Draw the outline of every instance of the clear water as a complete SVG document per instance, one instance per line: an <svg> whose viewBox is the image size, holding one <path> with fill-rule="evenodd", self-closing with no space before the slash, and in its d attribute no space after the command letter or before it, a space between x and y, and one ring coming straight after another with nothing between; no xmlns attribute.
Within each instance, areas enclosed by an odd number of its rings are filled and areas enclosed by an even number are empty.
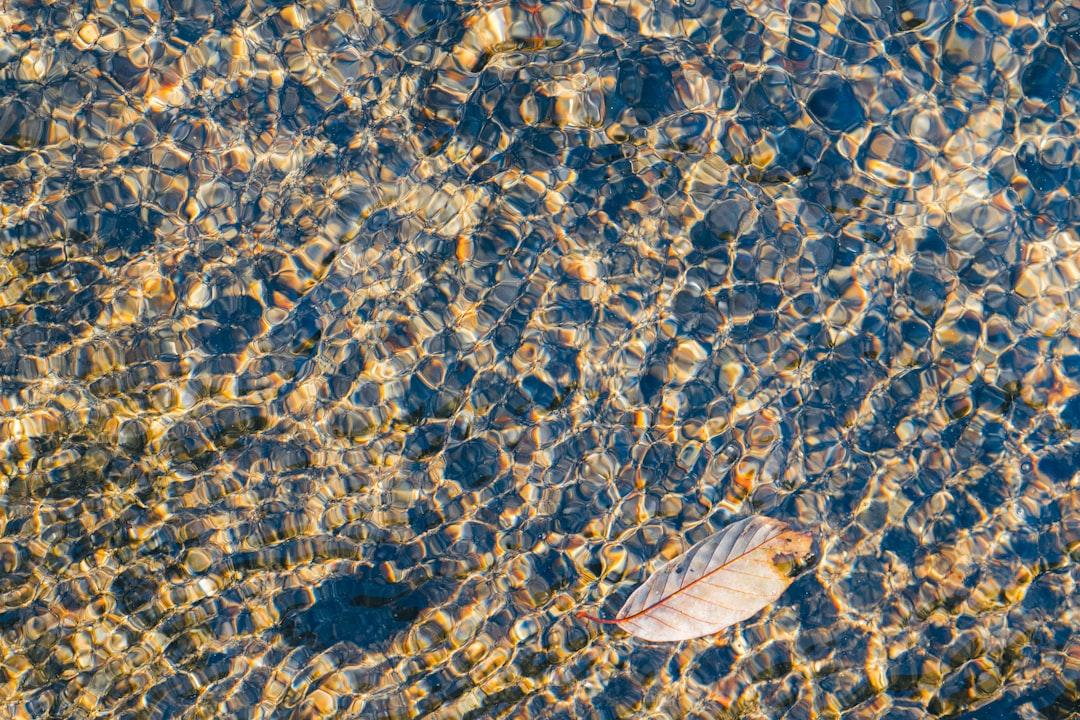
<svg viewBox="0 0 1080 720"><path fill-rule="evenodd" d="M300 4L144 0L126 5L7 3L0 17L0 715L15 718L777 718L1070 717L1078 712L1077 576L1080 364L1077 128L1080 9L1058 3L362 2ZM581 609L611 617L634 587L668 559L735 519L760 512L814 535L816 560L774 605L721 635L674 645L648 644L574 616Z"/></svg>

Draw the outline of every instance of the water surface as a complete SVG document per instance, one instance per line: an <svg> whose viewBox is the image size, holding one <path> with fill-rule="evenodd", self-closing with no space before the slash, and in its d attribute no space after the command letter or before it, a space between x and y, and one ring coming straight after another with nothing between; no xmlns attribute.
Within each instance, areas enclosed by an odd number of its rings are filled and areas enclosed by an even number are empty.
<svg viewBox="0 0 1080 720"><path fill-rule="evenodd" d="M0 14L0 713L13 718L780 718L1067 717L1078 710L1077 578L1080 367L1077 123L1080 10L1059 3L425 2L264 3L142 0L125 6L11 3ZM579 608L610 616L651 570L734 519L763 512L814 535L817 560L772 607L716 637L656 646L574 617Z"/></svg>

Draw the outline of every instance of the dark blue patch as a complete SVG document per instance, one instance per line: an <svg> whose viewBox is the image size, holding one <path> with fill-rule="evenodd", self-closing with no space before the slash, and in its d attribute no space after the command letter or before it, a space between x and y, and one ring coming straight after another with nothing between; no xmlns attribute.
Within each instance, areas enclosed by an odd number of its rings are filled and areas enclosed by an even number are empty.
<svg viewBox="0 0 1080 720"><path fill-rule="evenodd" d="M835 76L826 76L808 99L807 108L813 117L827 129L836 132L844 132L865 123L865 112L849 83L845 79Z"/></svg>
<svg viewBox="0 0 1080 720"><path fill-rule="evenodd" d="M1071 454L1053 453L1044 457L1038 462L1038 469L1041 474L1056 482L1068 482L1078 472L1077 459Z"/></svg>
<svg viewBox="0 0 1080 720"><path fill-rule="evenodd" d="M738 657L737 653L727 645L710 648L699 655L696 662L690 672L691 677L699 684L706 687L714 685L717 681L730 673Z"/></svg>
<svg viewBox="0 0 1080 720"><path fill-rule="evenodd" d="M281 630L290 643L304 645L316 652L320 652L339 642L348 642L363 648L383 647L396 634L406 629L417 616L426 609L445 600L451 594L451 585L444 580L430 580L415 588L407 582L389 582L375 567L365 566L354 574L331 579L311 589L307 600L299 602L302 609L295 609L297 602L281 598L285 606Z"/></svg>
<svg viewBox="0 0 1080 720"><path fill-rule="evenodd" d="M483 486L495 478L500 465L498 449L486 439L473 439L451 448L444 453L445 464L444 475L446 479L459 483L466 488L475 489Z"/></svg>
<svg viewBox="0 0 1080 720"><path fill-rule="evenodd" d="M1065 93L1074 79L1073 70L1060 49L1052 46L1044 46L1033 52L1030 62L1025 67L1021 74L1021 87L1026 97L1049 102L1059 100Z"/></svg>

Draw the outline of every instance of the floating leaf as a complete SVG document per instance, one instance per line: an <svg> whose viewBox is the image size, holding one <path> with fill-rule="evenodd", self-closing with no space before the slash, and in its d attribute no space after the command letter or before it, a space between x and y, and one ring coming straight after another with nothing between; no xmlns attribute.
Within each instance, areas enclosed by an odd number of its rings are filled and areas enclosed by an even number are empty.
<svg viewBox="0 0 1080 720"><path fill-rule="evenodd" d="M604 620L582 612L577 615L598 622L617 625L636 636L649 641L679 641L713 634L737 622L747 619L778 598L793 580L795 572L809 556L812 540L810 536L790 529L785 522L762 516L752 516L727 527L692 547L687 552L665 564L632 593L613 620Z"/></svg>

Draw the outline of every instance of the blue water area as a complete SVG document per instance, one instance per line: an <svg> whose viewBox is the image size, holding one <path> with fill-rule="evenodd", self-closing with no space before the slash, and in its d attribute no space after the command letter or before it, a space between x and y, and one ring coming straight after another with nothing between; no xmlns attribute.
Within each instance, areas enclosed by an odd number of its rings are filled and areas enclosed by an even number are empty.
<svg viewBox="0 0 1080 720"><path fill-rule="evenodd" d="M1068 718L1080 712L1075 634L1080 468L1080 251L1077 150L1080 9L1061 2L531 2L301 2L174 0L98 7L13 3L0 17L0 717L65 718L757 717ZM808 563L776 601L716 635L676 644L649 643L576 614L613 618L635 587L690 546L753 514L771 516L814 538Z"/></svg>

